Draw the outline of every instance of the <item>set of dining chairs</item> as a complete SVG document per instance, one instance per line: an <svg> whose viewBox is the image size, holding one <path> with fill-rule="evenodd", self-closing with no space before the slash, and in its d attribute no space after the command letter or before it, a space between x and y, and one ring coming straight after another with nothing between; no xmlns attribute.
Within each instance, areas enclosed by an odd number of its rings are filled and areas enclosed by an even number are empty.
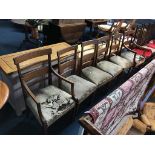
<svg viewBox="0 0 155 155"><path fill-rule="evenodd" d="M57 69L53 68L51 59L52 49L45 49L36 51L18 56L19 57L14 58L14 62L17 67L18 72L21 83L22 88L25 101L28 109L30 109L44 130L44 133L47 134L49 126L53 124L59 119L71 111L73 115L72 119L74 119L79 111L79 107L83 104L85 100L89 97L91 98L91 102L93 102L93 98L97 90L102 88L117 78L123 73L127 74L133 69L140 66L144 63L147 58L145 53L148 49L141 46L136 43L138 41L137 36L137 30L130 29L122 33L118 32L99 38L83 42L78 45L74 45L70 47L57 51L57 57L58 62ZM41 57L42 56L47 56L46 62L41 65L37 62L30 66L23 69L22 67L22 63L35 58ZM34 84L44 82L43 87L34 90ZM143 49L143 54L136 54Z"/></svg>

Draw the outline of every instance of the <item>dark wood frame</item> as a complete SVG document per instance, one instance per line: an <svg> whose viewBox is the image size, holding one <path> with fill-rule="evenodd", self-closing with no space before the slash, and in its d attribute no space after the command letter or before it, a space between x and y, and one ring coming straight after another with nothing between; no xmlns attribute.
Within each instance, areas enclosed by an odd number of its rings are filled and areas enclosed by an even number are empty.
<svg viewBox="0 0 155 155"><path fill-rule="evenodd" d="M79 73L81 76L82 72L82 69L91 65L94 66L95 66L96 62L96 57L97 43L96 39L87 41L81 43L81 55L79 59L81 60L79 60L80 62ZM91 48L86 50L84 49L86 46L90 46L88 45L93 45L94 47L95 48ZM94 52L84 55L85 51L86 52L90 50L94 50Z"/></svg>
<svg viewBox="0 0 155 155"><path fill-rule="evenodd" d="M41 78L44 80L48 80L48 84L51 85L52 83L52 76L51 72L52 73L60 80L63 80L70 84L72 89L74 89L74 84L71 82L67 80L63 77L54 71L54 70L51 65L51 58L52 50L50 49L42 49L44 50L40 50L29 53L24 54L15 58L14 57L14 62L17 67L17 69L22 88L25 101L26 103L26 96L29 95L33 100L36 103L40 120L44 130L44 133L47 134L48 127L47 123L42 114L41 107L41 103L38 102L34 94L29 87L27 83L29 81L33 79L33 78L40 77L46 74L48 74L48 77ZM22 73L22 70L20 66L21 63L30 59L36 58L41 56L48 56L48 61L47 59L48 65L49 66L43 67L39 67L39 69L34 69L36 70L25 72L27 73ZM37 82L42 81L40 80L36 82L39 83ZM72 97L74 96L71 93ZM30 65L29 67L31 67ZM27 66L26 68L28 68Z"/></svg>

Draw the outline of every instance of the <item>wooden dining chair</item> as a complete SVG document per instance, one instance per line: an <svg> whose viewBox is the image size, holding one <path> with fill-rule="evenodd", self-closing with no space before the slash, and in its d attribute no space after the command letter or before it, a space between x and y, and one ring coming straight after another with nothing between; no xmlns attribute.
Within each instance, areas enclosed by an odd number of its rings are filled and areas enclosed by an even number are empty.
<svg viewBox="0 0 155 155"><path fill-rule="evenodd" d="M91 40L83 42L82 41L81 48L80 63L80 67L79 71L81 76L92 82L99 87L100 87L106 84L113 79L112 75L108 74L110 73L105 72L102 70L96 67L96 55L97 45L97 41L95 40Z"/></svg>
<svg viewBox="0 0 155 155"><path fill-rule="evenodd" d="M59 79L57 80L62 80L69 84L72 90L74 87L73 83L67 80L54 71L54 70L51 65L51 53L52 53L51 49L41 49L43 50L38 50L33 52L24 54L14 58L14 62L17 67L18 72L20 80L26 105L32 112L43 128L44 129L44 133L47 134L47 130L49 126L50 126L60 118L66 114L70 111L75 109L75 107L74 94L70 93L68 93L57 87L54 81L54 75L55 77L55 81L57 77ZM27 67L24 67L24 64L28 64L26 63L32 64ZM42 59L44 60L40 65L40 60L38 63L38 59ZM75 116L73 113L73 117Z"/></svg>
<svg viewBox="0 0 155 155"><path fill-rule="evenodd" d="M98 29L106 34L106 35L113 34L120 31L121 28L123 24L123 20L120 20L116 22L112 22L109 26L108 24L104 24L98 25Z"/></svg>
<svg viewBox="0 0 155 155"><path fill-rule="evenodd" d="M0 108L1 110L6 103L8 99L9 95L9 89L7 85L6 86L6 82L5 84L4 82L0 80Z"/></svg>
<svg viewBox="0 0 155 155"><path fill-rule="evenodd" d="M68 85L68 83L62 81L61 83L58 84L66 91L66 92L74 94L74 99L76 100L77 104L77 109L76 111L78 112L79 107L83 102L86 99L92 94L96 91L97 86L93 83L83 78L78 75L78 56L79 52L77 52L77 46L71 46L73 47L66 48L61 50L57 52L58 60L58 73L62 76L66 78L66 80L67 80L73 83L74 87L74 89L71 89L70 85Z"/></svg>
<svg viewBox="0 0 155 155"><path fill-rule="evenodd" d="M110 36L105 36L97 39L97 44L96 59L96 66L100 69L110 74L114 77L116 77L120 74L122 73L123 69L122 67L116 64L109 61L108 52L109 52Z"/></svg>
<svg viewBox="0 0 155 155"><path fill-rule="evenodd" d="M108 59L112 62L120 66L124 69L127 70L131 68L132 67L132 63L131 61L124 58L120 56L123 36L123 34L119 33L115 33L117 34L113 34L111 37L109 51L108 55Z"/></svg>
<svg viewBox="0 0 155 155"><path fill-rule="evenodd" d="M144 63L146 58L150 56L152 52L141 46L137 44L138 40L138 38L136 38L137 30L126 30L128 31L124 32L121 50L120 49L121 53L120 51L120 56L126 59L131 61L134 67L135 66L139 66Z"/></svg>

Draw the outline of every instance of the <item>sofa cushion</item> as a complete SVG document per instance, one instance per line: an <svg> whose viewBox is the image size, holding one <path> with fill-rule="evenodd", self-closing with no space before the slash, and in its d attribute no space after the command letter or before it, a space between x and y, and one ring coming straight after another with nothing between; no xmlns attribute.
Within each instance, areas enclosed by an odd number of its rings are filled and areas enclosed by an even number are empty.
<svg viewBox="0 0 155 155"><path fill-rule="evenodd" d="M94 84L76 75L72 75L66 78L68 79L68 80L74 83L74 89L75 97L79 100L79 104L80 103L85 99L96 90L97 86ZM71 89L69 84L63 81L62 83L62 87L66 92L71 93Z"/></svg>
<svg viewBox="0 0 155 155"><path fill-rule="evenodd" d="M83 76L90 81L94 83L98 86L105 84L111 80L112 78L113 77L109 74L99 69L92 66L91 66L84 68L82 71Z"/></svg>
<svg viewBox="0 0 155 155"><path fill-rule="evenodd" d="M115 77L120 74L123 70L124 69L120 66L109 61L104 60L104 61L99 62L97 65L98 68L106 72L111 74L111 75Z"/></svg>
<svg viewBox="0 0 155 155"><path fill-rule="evenodd" d="M60 89L54 86L51 85L47 87L41 89L36 92L35 93L36 97L38 102L41 103L41 109L43 116L46 121L48 126L49 126L55 122L58 119L69 111L73 108L75 107L75 103L72 98L71 95ZM31 109L34 115L38 120L41 123L36 104L31 97L27 97L27 99L26 99L28 107Z"/></svg>
<svg viewBox="0 0 155 155"><path fill-rule="evenodd" d="M110 62L111 60L114 64L115 63L125 69L127 69L131 67L132 66L132 62L128 60L117 55L113 56L110 58Z"/></svg>

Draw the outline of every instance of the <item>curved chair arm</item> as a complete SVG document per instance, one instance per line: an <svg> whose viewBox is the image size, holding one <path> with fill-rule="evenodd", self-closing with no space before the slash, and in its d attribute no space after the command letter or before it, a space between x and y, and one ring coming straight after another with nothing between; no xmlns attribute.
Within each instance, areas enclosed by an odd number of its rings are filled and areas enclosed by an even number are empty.
<svg viewBox="0 0 155 155"><path fill-rule="evenodd" d="M37 106L38 113L41 121L43 124L46 123L45 119L44 118L41 110L41 106L39 102L37 100L35 96L28 86L24 80L21 80L23 87L28 94L33 100L35 102Z"/></svg>
<svg viewBox="0 0 155 155"><path fill-rule="evenodd" d="M133 62L135 66L136 64L136 57L137 53L131 49L129 48L123 43L124 48L133 53L134 53L134 55Z"/></svg>
<svg viewBox="0 0 155 155"><path fill-rule="evenodd" d="M145 51L149 49L146 48L141 46L134 42L133 43L136 47Z"/></svg>
<svg viewBox="0 0 155 155"><path fill-rule="evenodd" d="M70 84L71 86L71 93L72 97L75 101L79 101L78 100L75 96L74 87L74 83L68 80L59 74L55 71L54 70L51 66L52 74L53 72L55 76L56 75L59 79L64 81Z"/></svg>

